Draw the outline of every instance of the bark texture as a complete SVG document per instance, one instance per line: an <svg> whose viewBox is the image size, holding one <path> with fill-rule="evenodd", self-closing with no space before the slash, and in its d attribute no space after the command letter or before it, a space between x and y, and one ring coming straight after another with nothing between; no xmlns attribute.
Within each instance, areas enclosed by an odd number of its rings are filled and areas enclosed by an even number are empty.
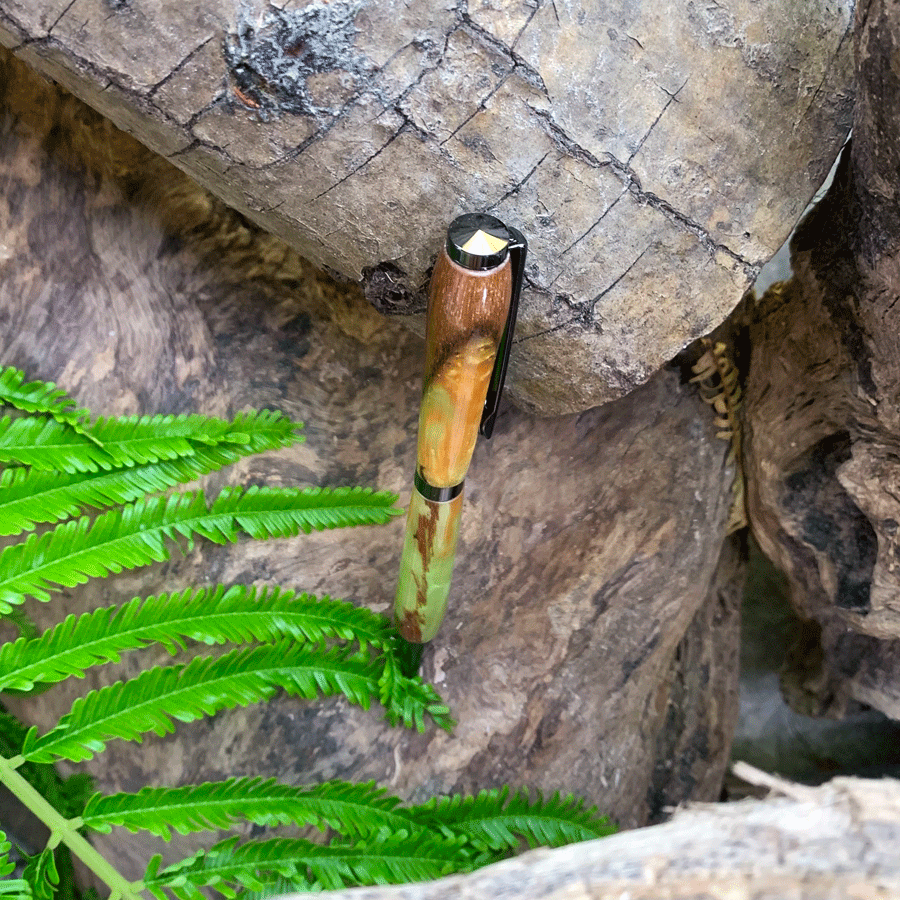
<svg viewBox="0 0 900 900"><path fill-rule="evenodd" d="M539 850L464 877L454 877L424 885L365 889L325 893L326 900L481 900L522 897L538 900L739 900L884 900L900 895L900 859L896 851L900 833L900 781L872 781L842 778L815 789L775 782L782 795L759 801L691 807L677 812L669 823L553 851Z"/></svg>
<svg viewBox="0 0 900 900"><path fill-rule="evenodd" d="M37 70L54 78L306 257L365 284L368 297L381 310L405 313L420 331L427 271L439 249L446 223L460 212L489 210L525 231L532 247L509 386L517 400L532 412L561 413L591 408L639 385L690 341L717 326L735 306L762 263L780 246L825 175L848 129L851 99L850 0L734 0L726 5L686 1L621 4L473 0L456 3L390 0L247 0L0 0L0 41Z"/></svg>
<svg viewBox="0 0 900 900"><path fill-rule="evenodd" d="M746 394L748 495L751 521L762 548L789 574L793 601L807 622L798 637L794 663L784 680L798 710L839 715L854 703L870 704L895 719L900 718L900 462L898 458L900 374L900 216L898 212L900 137L900 72L897 68L899 5L891 0L877 0L858 5L856 34L859 101L855 117L853 145L847 149L831 190L798 231L792 243L793 280L770 291L754 308L749 329L751 360Z"/></svg>
<svg viewBox="0 0 900 900"><path fill-rule="evenodd" d="M742 571L740 553L723 537L733 474L709 408L675 368L667 367L630 395L599 409L551 421L503 409L492 442L478 444L468 480L451 608L444 628L426 655L424 671L446 698L460 724L453 735L390 730L377 715L335 702L307 704L289 698L216 717L138 747L118 742L91 764L103 790L258 773L301 784L326 778L376 779L407 798L509 783L579 792L628 827L660 817L666 805L718 795L736 712L737 601ZM237 466L213 481L341 485L362 483L409 494L425 348L419 338L374 311L354 289L342 290L304 266L290 250L254 228L78 103L31 76L22 64L6 56L0 70L4 107L0 137L0 220L5 248L0 276L0 358L36 377L56 380L85 404L105 413L200 411L225 415L249 405L277 407L306 423L306 444ZM29 604L29 611L42 623L114 600L213 581L272 583L346 597L387 612L392 604L404 522L389 526L223 548L200 548L179 560L59 594L51 605ZM60 717L74 696L115 676L98 670L83 683L58 685L21 712L44 728ZM147 840L117 834L103 845L136 875L153 849ZM182 840L167 856L190 849ZM147 661L125 661L125 672Z"/></svg>

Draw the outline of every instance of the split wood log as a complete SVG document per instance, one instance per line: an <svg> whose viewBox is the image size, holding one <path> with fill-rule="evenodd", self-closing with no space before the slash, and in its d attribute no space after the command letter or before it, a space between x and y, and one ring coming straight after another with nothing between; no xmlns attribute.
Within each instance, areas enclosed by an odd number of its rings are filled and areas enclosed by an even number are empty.
<svg viewBox="0 0 900 900"><path fill-rule="evenodd" d="M369 0L0 0L0 42L40 72L55 79L267 230L284 238L310 260L363 282L370 300L383 311L421 313L428 268L439 250L445 223L462 211L491 211L523 230L532 242L510 385L514 397L529 410L553 415L594 407L641 384L688 343L718 325L737 304L761 265L780 246L828 170L847 132L852 99L850 42L851 0L734 0L726 5L689 0L624 4L477 0L455 3ZM421 331L422 315L404 316Z"/></svg>
<svg viewBox="0 0 900 900"><path fill-rule="evenodd" d="M355 889L322 893L323 900L495 900L502 897L529 900L761 900L886 900L900 896L900 781L840 778L815 789L763 777L780 794L763 801L748 800L732 804L696 805L677 811L668 823L552 851L538 850L474 873L411 886ZM763 776L744 765L743 772L749 778Z"/></svg>
<svg viewBox="0 0 900 900"><path fill-rule="evenodd" d="M409 798L509 784L580 793L627 827L643 824L684 800L718 797L736 712L738 600L743 569L739 552L724 534L733 473L709 408L678 370L668 366L630 395L598 409L551 422L503 407L491 442L479 444L470 473L450 613L423 666L460 721L454 733L392 731L378 717L340 702L304 703L288 698L216 717L138 746L116 742L89 766L104 791L239 775L274 775L296 784L332 778L374 779ZM75 100L49 87L8 54L0 60L0 219L5 248L0 276L0 358L35 377L55 380L96 411L109 414L198 411L225 415L250 405L275 407L306 423L306 444L236 466L223 477L231 482L379 486L405 493L410 488L423 365L423 341L373 310L354 289L342 289L312 271L278 241L260 232ZM400 519L388 527L196 550L183 559L60 593L52 603L27 606L40 624L117 600L210 581L272 583L350 598L387 612L392 604L403 530ZM17 710L44 729L66 711L73 697L115 676L94 670L84 682L61 684ZM119 835L97 841L135 877L156 845L142 838ZM126 674L165 653L125 661ZM195 846L178 837L168 857Z"/></svg>
<svg viewBox="0 0 900 900"><path fill-rule="evenodd" d="M900 720L900 440L900 267L900 73L894 64L900 49L900 5L894 0L871 0L858 6L856 42L859 96L852 147L848 147L829 193L805 220L792 241L793 280L772 290L751 308L749 325L750 365L746 389L746 466L750 520L761 547L789 576L793 601L805 623L798 635L793 664L783 680L793 703L803 713L839 715L860 702Z"/></svg>

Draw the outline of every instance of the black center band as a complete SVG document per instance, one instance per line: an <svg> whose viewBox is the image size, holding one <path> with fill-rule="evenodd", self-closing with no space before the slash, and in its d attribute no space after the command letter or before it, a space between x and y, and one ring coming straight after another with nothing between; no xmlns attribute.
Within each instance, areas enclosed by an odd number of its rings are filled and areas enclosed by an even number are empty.
<svg viewBox="0 0 900 900"><path fill-rule="evenodd" d="M462 493L464 481L452 487L435 487L428 483L422 476L417 468L414 475L414 484L417 491L427 500L434 502L448 502L454 499Z"/></svg>

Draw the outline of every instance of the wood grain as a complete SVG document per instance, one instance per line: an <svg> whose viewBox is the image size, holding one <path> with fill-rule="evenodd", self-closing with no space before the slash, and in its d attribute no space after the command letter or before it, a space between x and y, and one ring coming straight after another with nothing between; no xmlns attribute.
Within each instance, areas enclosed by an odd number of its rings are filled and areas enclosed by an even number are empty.
<svg viewBox="0 0 900 900"><path fill-rule="evenodd" d="M494 363L509 311L512 286L511 264L508 257L498 268L482 272L466 269L453 262L444 249L439 256L430 285L426 332L425 376L419 423L417 460L420 472L428 483L436 487L452 487L462 482L471 461Z"/></svg>

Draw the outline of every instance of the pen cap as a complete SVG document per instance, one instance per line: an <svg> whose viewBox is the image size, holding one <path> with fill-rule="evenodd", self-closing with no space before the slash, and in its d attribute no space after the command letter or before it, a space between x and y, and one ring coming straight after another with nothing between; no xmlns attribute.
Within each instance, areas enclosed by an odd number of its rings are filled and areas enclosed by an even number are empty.
<svg viewBox="0 0 900 900"><path fill-rule="evenodd" d="M417 462L422 477L433 487L453 487L463 481L472 456L499 347L508 321L514 283L509 251L512 238L509 230L495 217L473 214L460 217L449 226L447 245L438 258L430 284L426 334L426 365L420 417Z"/></svg>

